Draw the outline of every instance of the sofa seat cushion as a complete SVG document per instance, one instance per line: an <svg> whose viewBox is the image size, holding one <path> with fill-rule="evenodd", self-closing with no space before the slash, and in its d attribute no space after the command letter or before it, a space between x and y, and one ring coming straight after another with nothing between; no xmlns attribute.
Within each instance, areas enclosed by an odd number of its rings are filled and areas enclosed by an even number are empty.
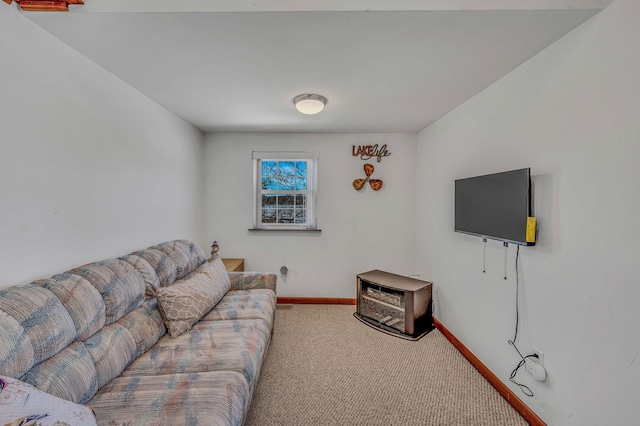
<svg viewBox="0 0 640 426"><path fill-rule="evenodd" d="M95 412L97 425L241 425L250 404L250 393L249 386L243 376L235 372L228 371L150 376L119 377L113 380L101 389L89 403Z"/></svg>
<svg viewBox="0 0 640 426"><path fill-rule="evenodd" d="M264 320L256 319L243 320L198 322L189 332L172 339L167 334L162 338L148 351L132 363L121 375L125 376L139 376L212 371L234 371L242 374L253 389L270 338L270 327Z"/></svg>
<svg viewBox="0 0 640 426"><path fill-rule="evenodd" d="M243 290L229 291L218 303L214 308L202 318L202 321L225 320L248 319L264 319L272 328L276 303L276 296L273 291L266 289L255 289L253 290Z"/></svg>

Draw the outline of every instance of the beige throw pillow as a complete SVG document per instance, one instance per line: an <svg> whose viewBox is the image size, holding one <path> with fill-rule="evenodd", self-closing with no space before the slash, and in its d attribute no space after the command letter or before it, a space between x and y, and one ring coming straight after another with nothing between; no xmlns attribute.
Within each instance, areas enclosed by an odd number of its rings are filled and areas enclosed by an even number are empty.
<svg viewBox="0 0 640 426"><path fill-rule="evenodd" d="M217 285L220 285L226 288L225 292L229 290L230 286L230 279L227 271L222 261L219 257L214 259L210 262L208 262L201 266L203 273L209 274Z"/></svg>
<svg viewBox="0 0 640 426"><path fill-rule="evenodd" d="M191 275L189 278L176 281L172 286L158 288L156 295L161 315L171 337L175 338L186 332L207 313L213 308L229 289L229 285L214 279L214 274L207 270L207 265L202 265L203 270Z"/></svg>

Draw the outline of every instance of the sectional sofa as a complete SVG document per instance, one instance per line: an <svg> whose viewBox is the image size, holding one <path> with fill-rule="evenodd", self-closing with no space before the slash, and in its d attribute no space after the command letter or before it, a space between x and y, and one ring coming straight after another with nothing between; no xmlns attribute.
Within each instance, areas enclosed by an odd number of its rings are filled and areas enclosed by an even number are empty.
<svg viewBox="0 0 640 426"><path fill-rule="evenodd" d="M185 239L156 245L121 257L88 264L31 284L0 289L0 424L14 424L187 425L240 425L244 422L272 334L276 301L276 275L269 273L233 272L228 275L220 259L208 260L200 248Z"/></svg>

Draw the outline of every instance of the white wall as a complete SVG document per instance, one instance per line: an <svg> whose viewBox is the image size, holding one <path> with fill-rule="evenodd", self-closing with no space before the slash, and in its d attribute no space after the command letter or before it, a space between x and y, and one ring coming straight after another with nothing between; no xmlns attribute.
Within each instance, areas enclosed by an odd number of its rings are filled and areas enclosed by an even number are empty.
<svg viewBox="0 0 640 426"><path fill-rule="evenodd" d="M202 226L202 134L194 127L173 115L23 18L14 6L1 5L0 11L0 178L0 287L29 282L35 278L60 272L83 263L120 255L163 241L179 238L199 239Z"/></svg>
<svg viewBox="0 0 640 426"><path fill-rule="evenodd" d="M635 0L617 0L601 13L504 78L418 135L418 214L417 265L436 285L436 317L549 425L635 425L640 414L637 394L640 383L640 341L637 337L640 320L640 222L636 216L640 208L640 3ZM508 281L503 280L504 250L500 242L487 243L487 274L482 273L483 250L481 239L453 233L453 179L531 166L539 227L539 240L536 247L520 249L521 319L517 345L528 354L533 346L545 353L544 364L550 377L543 383L534 382L525 370L516 377L536 393L531 399L508 381L509 374L519 359L507 342L513 335L515 319L515 247L508 248Z"/></svg>
<svg viewBox="0 0 640 426"><path fill-rule="evenodd" d="M355 275L375 268L406 275L415 273L415 171L416 134L399 134L379 135L339 134L208 134L205 138L205 199L205 236L211 240L218 240L222 257L241 257L246 259L246 269L279 272L281 266L288 266L288 276L279 275L278 295L294 297L322 297L355 298ZM319 152L319 165L318 226L323 232L271 232L249 231L252 221L252 165L251 154L252 150L302 150ZM376 167L372 177L384 180L384 187L376 193L369 186L357 193L352 186L353 179L364 177L363 165L367 162L352 156L352 145L386 144L391 154L379 163L374 159L367 161Z"/></svg>

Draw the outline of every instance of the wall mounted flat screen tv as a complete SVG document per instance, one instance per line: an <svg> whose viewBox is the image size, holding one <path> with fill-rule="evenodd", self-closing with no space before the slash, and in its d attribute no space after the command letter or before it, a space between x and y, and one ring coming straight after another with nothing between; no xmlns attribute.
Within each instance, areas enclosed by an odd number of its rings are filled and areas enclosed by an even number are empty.
<svg viewBox="0 0 640 426"><path fill-rule="evenodd" d="M532 216L531 202L530 168L515 170L455 180L455 231L490 239L522 245L533 246L534 242L527 242L526 235L528 217Z"/></svg>

